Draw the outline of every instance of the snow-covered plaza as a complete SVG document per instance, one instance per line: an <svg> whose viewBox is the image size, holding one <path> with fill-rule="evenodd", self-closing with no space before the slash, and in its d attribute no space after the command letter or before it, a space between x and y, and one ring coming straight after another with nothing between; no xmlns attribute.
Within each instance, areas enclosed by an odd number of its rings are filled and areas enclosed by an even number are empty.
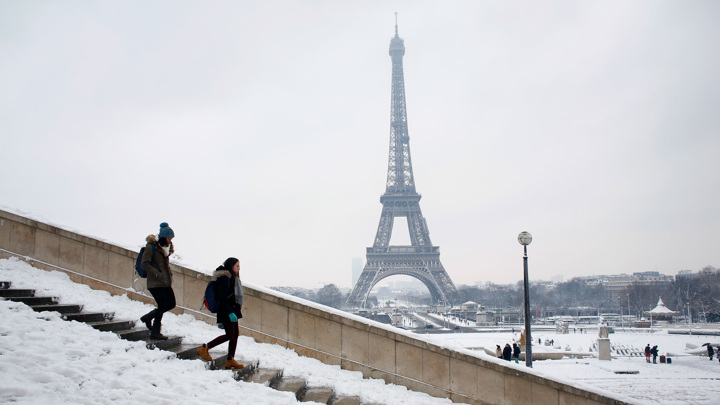
<svg viewBox="0 0 720 405"><path fill-rule="evenodd" d="M619 330L609 335L612 345L624 352L643 352L646 345L657 345L661 355L669 357L672 362L662 364L658 358L658 364L646 363L644 356L630 356L613 354L612 361L602 361L595 358L567 358L532 362L534 373L588 390L616 397L620 396L632 403L667 404L719 404L718 391L712 385L720 379L720 361L709 361L707 356L692 355L687 352L702 352L704 343L720 344L720 337L669 334L667 329L625 331ZM544 345L545 340L553 340L556 351L589 352L598 338L597 328L582 333L557 334L553 331L539 329L532 334L536 344L538 339L543 340L543 345L535 345L533 353L552 350ZM427 339L444 345L471 348L494 348L496 344L512 343L513 333L466 333L435 335L427 334ZM521 360L520 364L509 363L509 367L527 368ZM686 350L687 344L701 349Z"/></svg>

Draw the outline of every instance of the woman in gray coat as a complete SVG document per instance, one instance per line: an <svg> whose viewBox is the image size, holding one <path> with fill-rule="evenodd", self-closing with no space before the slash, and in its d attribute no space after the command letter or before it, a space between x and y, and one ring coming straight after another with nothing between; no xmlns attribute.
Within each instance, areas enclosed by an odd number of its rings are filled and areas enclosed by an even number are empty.
<svg viewBox="0 0 720 405"><path fill-rule="evenodd" d="M170 268L169 257L174 251L173 241L174 233L167 223L162 222L158 235L149 235L146 239L147 244L142 256L141 266L147 273L147 287L158 307L139 319L151 330L151 339L167 340L169 338L161 333L162 321L163 314L176 306L176 301L172 285L172 272Z"/></svg>

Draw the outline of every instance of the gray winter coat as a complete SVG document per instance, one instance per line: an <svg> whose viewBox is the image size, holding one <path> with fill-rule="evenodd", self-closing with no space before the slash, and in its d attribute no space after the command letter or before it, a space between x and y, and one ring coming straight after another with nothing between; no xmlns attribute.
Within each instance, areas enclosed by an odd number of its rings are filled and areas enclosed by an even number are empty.
<svg viewBox="0 0 720 405"><path fill-rule="evenodd" d="M150 235L146 238L147 244L143 254L141 264L142 268L147 272L147 288L172 287L172 272L170 268L169 259L160 245L158 245L158 241L155 235ZM170 255L174 251L172 243L170 245Z"/></svg>

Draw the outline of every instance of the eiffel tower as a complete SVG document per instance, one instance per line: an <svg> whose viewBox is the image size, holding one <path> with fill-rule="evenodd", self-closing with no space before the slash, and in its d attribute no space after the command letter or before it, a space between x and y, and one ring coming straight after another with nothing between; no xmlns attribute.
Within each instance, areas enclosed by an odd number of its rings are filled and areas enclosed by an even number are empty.
<svg viewBox="0 0 720 405"><path fill-rule="evenodd" d="M391 39L389 51L392 62L391 119L389 155L386 190L380 199L383 208L373 247L367 248L366 257L366 264L348 299L348 306L363 306L373 286L383 279L395 275L406 275L420 280L430 291L433 303L451 304L456 302L459 297L455 286L440 261L439 247L432 245L426 221L422 214L419 203L421 195L416 192L410 155L402 58L405 53L404 41L398 35L397 19L395 29L395 36ZM412 246L389 246L395 217L406 217Z"/></svg>

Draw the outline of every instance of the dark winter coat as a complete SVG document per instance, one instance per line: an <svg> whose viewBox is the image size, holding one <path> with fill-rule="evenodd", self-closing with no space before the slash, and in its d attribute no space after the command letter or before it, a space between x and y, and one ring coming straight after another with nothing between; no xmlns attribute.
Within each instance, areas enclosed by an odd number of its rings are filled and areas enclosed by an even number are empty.
<svg viewBox="0 0 720 405"><path fill-rule="evenodd" d="M512 354L512 348L508 345L506 345L503 350L503 359L509 361L511 360Z"/></svg>
<svg viewBox="0 0 720 405"><path fill-rule="evenodd" d="M141 265L143 269L147 272L147 288L172 287L172 272L170 268L169 258L163 249L159 244L155 235L149 235L146 239L147 244L142 256ZM175 251L171 242L169 253L170 255Z"/></svg>
<svg viewBox="0 0 720 405"><path fill-rule="evenodd" d="M515 344L513 346L513 357L519 359L519 358L521 351L520 347Z"/></svg>
<svg viewBox="0 0 720 405"><path fill-rule="evenodd" d="M237 297L235 293L234 282L239 283L240 291L242 291L242 285L240 280L232 275L231 271L220 269L213 274L213 278L216 280L215 285L215 295L219 302L219 307L217 313L217 322L223 324L230 321L229 314L234 313L238 319L242 318L241 310L243 297Z"/></svg>
<svg viewBox="0 0 720 405"><path fill-rule="evenodd" d="M658 354L658 348L657 346L653 346L651 350L650 349L650 353L654 356L657 356Z"/></svg>

